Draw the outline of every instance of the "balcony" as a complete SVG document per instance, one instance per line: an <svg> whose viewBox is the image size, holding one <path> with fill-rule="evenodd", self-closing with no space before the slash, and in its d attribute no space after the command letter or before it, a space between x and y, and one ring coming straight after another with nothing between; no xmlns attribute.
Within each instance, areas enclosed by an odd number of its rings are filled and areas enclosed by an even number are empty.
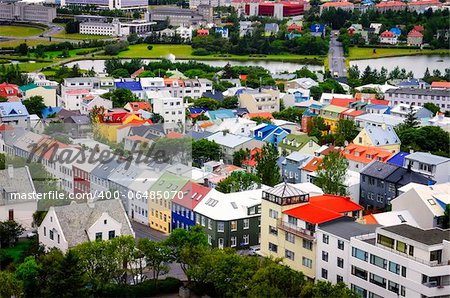
<svg viewBox="0 0 450 298"><path fill-rule="evenodd" d="M287 222L282 221L282 219L278 219L277 222L277 228L296 235L302 238L313 241L315 240L314 234L315 233L311 231L303 228L301 228L293 224L291 224Z"/></svg>

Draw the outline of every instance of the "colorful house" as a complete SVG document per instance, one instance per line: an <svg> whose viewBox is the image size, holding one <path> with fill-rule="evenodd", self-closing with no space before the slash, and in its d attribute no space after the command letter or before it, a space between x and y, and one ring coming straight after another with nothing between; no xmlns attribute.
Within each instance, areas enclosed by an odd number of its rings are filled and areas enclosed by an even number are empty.
<svg viewBox="0 0 450 298"><path fill-rule="evenodd" d="M145 93L139 81L121 81L119 82L115 82L115 85L116 89L125 89L129 90L140 99L144 99L145 95Z"/></svg>
<svg viewBox="0 0 450 298"><path fill-rule="evenodd" d="M19 89L18 85L12 84L10 84L5 82L0 84L0 97L6 98L19 95Z"/></svg>
<svg viewBox="0 0 450 298"><path fill-rule="evenodd" d="M396 133L393 127L384 125L380 127L370 125L366 125L360 132L352 142L357 145L379 147L390 151L394 153L400 151L400 147L401 143L399 138Z"/></svg>
<svg viewBox="0 0 450 298"><path fill-rule="evenodd" d="M408 33L407 38L407 44L411 46L421 46L423 43L423 35L421 32L414 30L412 30Z"/></svg>
<svg viewBox="0 0 450 298"><path fill-rule="evenodd" d="M271 124L267 124L263 123L250 130L253 132L253 138L257 140L266 142L277 145L282 142L282 141L286 136L290 134L290 130L282 128L278 126Z"/></svg>
<svg viewBox="0 0 450 298"><path fill-rule="evenodd" d="M352 171L359 172L363 169L366 165L375 160L382 162L386 162L392 156L392 152L384 149L371 146L364 146L351 143L342 151L342 155L348 160L349 165L348 169Z"/></svg>
<svg viewBox="0 0 450 298"><path fill-rule="evenodd" d="M209 30L207 29L198 29L196 33L197 33L197 36L208 36L209 34Z"/></svg>
<svg viewBox="0 0 450 298"><path fill-rule="evenodd" d="M56 98L56 89L46 86L39 86L35 84L30 84L19 87L19 90L22 95L23 99L28 99L33 96L41 96L43 99L44 104L47 106L55 106L57 105Z"/></svg>
<svg viewBox="0 0 450 298"><path fill-rule="evenodd" d="M311 125L312 118L318 116L320 113L321 108L322 110L322 105L320 104L314 103L303 113L301 123L301 131L305 133L309 133L311 129Z"/></svg>
<svg viewBox="0 0 450 298"><path fill-rule="evenodd" d="M342 113L348 109L345 107L336 106L332 105L330 105L323 107L320 111L320 116L323 118L326 125L329 126L329 132L333 133L336 132L337 126L338 121L343 118L343 114Z"/></svg>
<svg viewBox="0 0 450 298"><path fill-rule="evenodd" d="M398 43L398 36L393 33L394 32L388 31L386 30L380 34L380 43L385 44L393 44L393 45Z"/></svg>
<svg viewBox="0 0 450 298"><path fill-rule="evenodd" d="M298 151L298 152L310 154L314 154L315 151L320 148L317 142L318 142L317 138L309 136L306 134L290 134L285 137L282 142L278 144L278 148L281 153L285 152L287 154Z"/></svg>

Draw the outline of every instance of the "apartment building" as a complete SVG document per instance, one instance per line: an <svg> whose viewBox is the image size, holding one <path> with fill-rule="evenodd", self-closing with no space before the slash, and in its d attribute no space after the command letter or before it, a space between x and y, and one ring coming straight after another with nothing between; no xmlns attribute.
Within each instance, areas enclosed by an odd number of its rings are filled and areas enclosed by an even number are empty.
<svg viewBox="0 0 450 298"><path fill-rule="evenodd" d="M247 108L249 113L272 112L278 112L280 108L280 93L278 90L266 89L261 89L259 90L248 90L238 95L239 102L240 108Z"/></svg>
<svg viewBox="0 0 450 298"><path fill-rule="evenodd" d="M107 9L111 10L116 9L123 10L146 9L148 6L148 2L145 0L124 0L120 1L108 0L61 0L60 3L61 6L70 6L68 5L80 6L91 5L96 6L101 9Z"/></svg>
<svg viewBox="0 0 450 298"><path fill-rule="evenodd" d="M422 152L415 152L406 156L404 160L404 167L410 167L414 171L418 172L428 177L433 180L437 183L445 183L450 181L450 159L445 157L434 155L430 153Z"/></svg>
<svg viewBox="0 0 450 298"><path fill-rule="evenodd" d="M450 230L444 230L436 228L426 230L405 224L377 228L375 233L353 237L350 240L352 254L349 260L350 265L349 282L351 288L363 297L448 297L450 293Z"/></svg>
<svg viewBox="0 0 450 298"><path fill-rule="evenodd" d="M80 23L80 34L94 35L115 36L123 36L129 34L129 28L121 26L120 22L114 22L109 23L101 22L84 22Z"/></svg>
<svg viewBox="0 0 450 298"><path fill-rule="evenodd" d="M409 105L422 106L427 102L431 102L437 105L441 108L441 111L446 111L450 110L450 94L447 90L443 89L429 89L407 88L401 88L397 89L388 89L384 94L384 99L389 100L391 107L400 104L405 104Z"/></svg>
<svg viewBox="0 0 450 298"><path fill-rule="evenodd" d="M363 224L355 222L352 218L347 217L319 225L317 232L317 248L316 271L318 280L327 281L335 284L341 282L347 284L349 280L350 264L349 260L351 255L351 250L350 241L351 237L374 233L377 225Z"/></svg>
<svg viewBox="0 0 450 298"><path fill-rule="evenodd" d="M56 17L56 8L37 4L29 4L17 2L15 3L0 3L0 20L5 21L15 21L30 22L47 23L51 23Z"/></svg>
<svg viewBox="0 0 450 298"><path fill-rule="evenodd" d="M149 101L153 106L153 112L161 115L164 119L164 126L166 130L173 130L184 126L185 122L185 109L182 97L175 97L170 94L166 89L165 91L146 91L146 95Z"/></svg>

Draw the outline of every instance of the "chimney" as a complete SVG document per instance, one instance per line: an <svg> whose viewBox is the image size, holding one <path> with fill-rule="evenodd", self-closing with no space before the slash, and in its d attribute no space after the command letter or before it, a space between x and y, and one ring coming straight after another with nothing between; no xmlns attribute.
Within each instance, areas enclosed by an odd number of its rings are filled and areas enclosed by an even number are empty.
<svg viewBox="0 0 450 298"><path fill-rule="evenodd" d="M8 170L7 168L8 176L11 180L12 179L14 178L14 170L13 165L8 165Z"/></svg>
<svg viewBox="0 0 450 298"><path fill-rule="evenodd" d="M309 140L309 147L313 147L313 140Z"/></svg>
<svg viewBox="0 0 450 298"><path fill-rule="evenodd" d="M227 132L228 131L224 130L222 132L224 137L225 135L226 137Z"/></svg>

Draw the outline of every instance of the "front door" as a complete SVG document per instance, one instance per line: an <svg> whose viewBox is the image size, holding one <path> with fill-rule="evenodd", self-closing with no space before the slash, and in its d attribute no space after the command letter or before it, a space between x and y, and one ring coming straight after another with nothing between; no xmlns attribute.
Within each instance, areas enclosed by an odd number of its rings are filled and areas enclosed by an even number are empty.
<svg viewBox="0 0 450 298"><path fill-rule="evenodd" d="M9 221L13 221L14 219L14 211L13 209L9 209L8 217Z"/></svg>
<svg viewBox="0 0 450 298"><path fill-rule="evenodd" d="M219 249L223 249L224 245L224 239L223 238L219 238L218 241L218 247Z"/></svg>

